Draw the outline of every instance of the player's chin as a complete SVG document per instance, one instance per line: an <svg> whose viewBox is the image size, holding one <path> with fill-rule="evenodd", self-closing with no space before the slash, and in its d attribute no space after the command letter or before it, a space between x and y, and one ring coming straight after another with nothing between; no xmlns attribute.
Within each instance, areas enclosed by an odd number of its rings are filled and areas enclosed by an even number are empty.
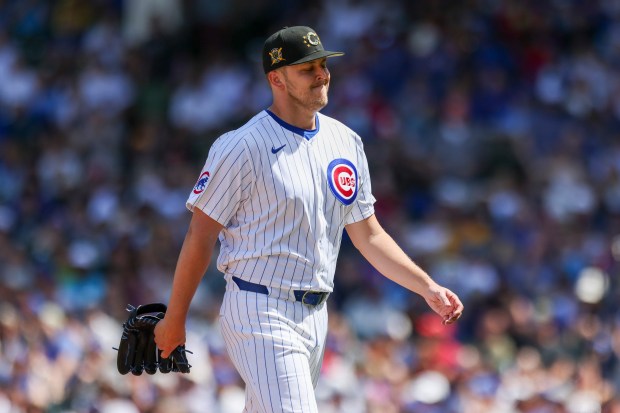
<svg viewBox="0 0 620 413"><path fill-rule="evenodd" d="M315 111L319 111L320 110L326 106L328 102L328 98L326 94L316 94L311 96L307 96L304 100L307 107Z"/></svg>
<svg viewBox="0 0 620 413"><path fill-rule="evenodd" d="M312 109L315 111L319 111L324 108L327 104L328 103L328 99L322 99L318 100L315 100L311 105Z"/></svg>
<svg viewBox="0 0 620 413"><path fill-rule="evenodd" d="M321 91L314 100L314 106L319 108L320 109L321 109L327 105L328 101L327 89L323 90L325 91Z"/></svg>

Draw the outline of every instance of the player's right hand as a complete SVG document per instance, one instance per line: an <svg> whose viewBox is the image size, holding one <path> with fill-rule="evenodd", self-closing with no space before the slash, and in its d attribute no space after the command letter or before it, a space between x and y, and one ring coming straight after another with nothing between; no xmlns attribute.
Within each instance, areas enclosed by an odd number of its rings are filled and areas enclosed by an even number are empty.
<svg viewBox="0 0 620 413"><path fill-rule="evenodd" d="M165 316L156 326L154 330L154 340L158 348L162 351L161 356L163 358L168 358L172 352L179 346L185 344L186 339L185 322L178 322L169 317Z"/></svg>

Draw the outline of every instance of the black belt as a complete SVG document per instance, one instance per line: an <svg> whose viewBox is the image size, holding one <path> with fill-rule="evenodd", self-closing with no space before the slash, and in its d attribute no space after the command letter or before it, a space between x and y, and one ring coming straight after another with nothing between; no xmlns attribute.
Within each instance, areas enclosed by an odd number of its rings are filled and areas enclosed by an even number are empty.
<svg viewBox="0 0 620 413"><path fill-rule="evenodd" d="M330 293L326 292L301 290L294 290L293 292L296 300L304 304L312 306L317 306L326 301ZM267 295L269 294L269 290L265 285L257 284L243 280L233 275L233 280L241 290Z"/></svg>

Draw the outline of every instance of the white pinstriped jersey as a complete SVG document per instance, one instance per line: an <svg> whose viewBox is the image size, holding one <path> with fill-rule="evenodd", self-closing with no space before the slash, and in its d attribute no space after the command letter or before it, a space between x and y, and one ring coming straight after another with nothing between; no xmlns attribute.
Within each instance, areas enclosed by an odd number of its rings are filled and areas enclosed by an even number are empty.
<svg viewBox="0 0 620 413"><path fill-rule="evenodd" d="M242 127L220 136L212 146L200 176L187 201L188 209L198 208L225 227L219 235L221 246L217 264L220 271L256 283L275 288L332 291L334 274L344 226L365 219L373 214L375 199L372 194L367 162L360 137L342 123L319 113L317 117L317 128L313 131L305 131L287 124L269 111L261 111Z"/></svg>

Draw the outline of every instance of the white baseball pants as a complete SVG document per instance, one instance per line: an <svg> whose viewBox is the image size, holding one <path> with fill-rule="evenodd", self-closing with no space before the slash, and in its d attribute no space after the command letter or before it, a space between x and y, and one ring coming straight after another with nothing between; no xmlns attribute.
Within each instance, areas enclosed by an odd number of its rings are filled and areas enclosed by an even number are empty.
<svg viewBox="0 0 620 413"><path fill-rule="evenodd" d="M311 307L296 301L285 300L258 293L240 290L230 281L224 296L220 313L220 325L230 358L246 384L246 402L244 413L318 413L314 390L318 380L324 352L328 318L326 303Z"/></svg>

